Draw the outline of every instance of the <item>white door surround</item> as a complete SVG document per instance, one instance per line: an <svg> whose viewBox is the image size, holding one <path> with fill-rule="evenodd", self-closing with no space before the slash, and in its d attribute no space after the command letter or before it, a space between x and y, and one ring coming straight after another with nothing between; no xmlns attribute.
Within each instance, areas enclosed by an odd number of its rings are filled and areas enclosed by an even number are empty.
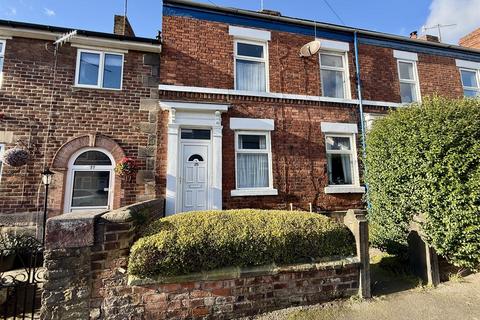
<svg viewBox="0 0 480 320"><path fill-rule="evenodd" d="M170 215L181 212L190 207L183 205L190 199L185 199L184 191L200 186L185 186L185 166L189 159L184 159L185 154L198 151L198 154L207 152L207 161L203 164L206 169L206 180L205 209L222 209L222 136L221 113L228 110L229 105L221 104L164 101L160 101L160 107L164 110L169 110L169 115L167 149L167 171L166 194L166 205L165 209L166 215ZM181 129L206 129L211 130L210 140L199 140L181 139ZM191 165L196 163L192 158Z"/></svg>

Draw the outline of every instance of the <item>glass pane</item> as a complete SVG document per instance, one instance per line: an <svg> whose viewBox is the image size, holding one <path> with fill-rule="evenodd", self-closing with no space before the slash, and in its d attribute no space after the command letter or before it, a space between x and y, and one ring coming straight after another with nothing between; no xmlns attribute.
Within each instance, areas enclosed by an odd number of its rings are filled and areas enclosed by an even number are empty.
<svg viewBox="0 0 480 320"><path fill-rule="evenodd" d="M417 100L416 87L414 84L406 83L400 83L400 87L401 101L403 103L407 103L416 102Z"/></svg>
<svg viewBox="0 0 480 320"><path fill-rule="evenodd" d="M181 138L184 139L189 139L206 140L210 140L210 130L198 129L181 129Z"/></svg>
<svg viewBox="0 0 480 320"><path fill-rule="evenodd" d="M340 98L344 98L344 90L343 71L321 70L321 77L323 93L323 96L328 97Z"/></svg>
<svg viewBox="0 0 480 320"><path fill-rule="evenodd" d="M335 185L352 184L352 172L351 155L347 154L327 154L327 161L329 181L329 185Z"/></svg>
<svg viewBox="0 0 480 320"><path fill-rule="evenodd" d="M264 188L269 187L268 154L246 154L239 153L237 156L237 188Z"/></svg>
<svg viewBox="0 0 480 320"><path fill-rule="evenodd" d="M264 150L266 149L266 136L264 135L240 135L238 136L239 142L238 140L239 149Z"/></svg>
<svg viewBox="0 0 480 320"><path fill-rule="evenodd" d="M72 202L72 207L102 207L108 205L109 182L110 174L109 172L97 171L89 172L91 171L76 171L74 174Z"/></svg>
<svg viewBox="0 0 480 320"><path fill-rule="evenodd" d="M80 63L79 78L78 80L79 84L92 85L98 85L98 76L100 59L100 55L95 53L91 53L81 52Z"/></svg>
<svg viewBox="0 0 480 320"><path fill-rule="evenodd" d="M112 165L110 158L105 154L99 151L88 151L83 153L75 160L74 165Z"/></svg>
<svg viewBox="0 0 480 320"><path fill-rule="evenodd" d="M327 148L327 150L338 150L347 151L351 150L350 139L349 137L330 137L330 136L326 138Z"/></svg>
<svg viewBox="0 0 480 320"><path fill-rule="evenodd" d="M324 54L321 54L321 64L322 66L335 67L343 68L343 58L340 56Z"/></svg>
<svg viewBox="0 0 480 320"><path fill-rule="evenodd" d="M3 42L0 42L0 54L2 54L4 49L4 46L3 48L4 44Z"/></svg>
<svg viewBox="0 0 480 320"><path fill-rule="evenodd" d="M122 66L123 60L121 55L105 54L104 73L103 83L103 87L108 88L121 89Z"/></svg>
<svg viewBox="0 0 480 320"><path fill-rule="evenodd" d="M400 79L410 80L414 80L413 67L413 63L399 62L399 67Z"/></svg>
<svg viewBox="0 0 480 320"><path fill-rule="evenodd" d="M201 162L203 162L204 161L202 156L197 154L193 154L195 155L190 156L188 160L190 162L197 160Z"/></svg>
<svg viewBox="0 0 480 320"><path fill-rule="evenodd" d="M236 66L236 84L237 90L255 91L266 91L265 68L265 63L259 62L248 61L237 59Z"/></svg>
<svg viewBox="0 0 480 320"><path fill-rule="evenodd" d="M465 89L464 92L464 96L467 97L480 97L480 91L476 90L471 90Z"/></svg>
<svg viewBox="0 0 480 320"><path fill-rule="evenodd" d="M461 74L463 86L466 87L478 87L477 76L476 72L472 71L461 70Z"/></svg>
<svg viewBox="0 0 480 320"><path fill-rule="evenodd" d="M263 46L243 43L237 43L237 55L247 56L251 57L262 58L264 57Z"/></svg>
<svg viewBox="0 0 480 320"><path fill-rule="evenodd" d="M2 57L0 57L0 74L3 70L3 68L4 58Z"/></svg>

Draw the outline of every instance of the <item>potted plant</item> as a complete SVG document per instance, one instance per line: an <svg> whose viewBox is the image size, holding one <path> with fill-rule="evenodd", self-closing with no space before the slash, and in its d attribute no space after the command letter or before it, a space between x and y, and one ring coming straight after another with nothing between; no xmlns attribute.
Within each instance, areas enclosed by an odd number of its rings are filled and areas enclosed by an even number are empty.
<svg viewBox="0 0 480 320"><path fill-rule="evenodd" d="M30 157L29 151L24 148L17 146L16 147L9 149L5 151L1 161L5 164L12 167L20 167L26 165Z"/></svg>
<svg viewBox="0 0 480 320"><path fill-rule="evenodd" d="M0 272L4 272L10 270L14 267L16 256L21 260L22 267L32 266L38 256L38 253L41 247L40 242L33 236L22 234L4 233L0 235Z"/></svg>
<svg viewBox="0 0 480 320"><path fill-rule="evenodd" d="M120 176L123 178L128 178L126 179L130 180L135 176L138 171L138 166L136 162L133 158L125 157L119 161L115 167L115 172Z"/></svg>

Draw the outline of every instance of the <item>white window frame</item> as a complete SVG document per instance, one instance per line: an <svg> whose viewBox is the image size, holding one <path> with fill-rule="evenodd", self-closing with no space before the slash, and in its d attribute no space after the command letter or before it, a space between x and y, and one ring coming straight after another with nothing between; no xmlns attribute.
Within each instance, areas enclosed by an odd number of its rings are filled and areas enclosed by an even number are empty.
<svg viewBox="0 0 480 320"><path fill-rule="evenodd" d="M1 69L0 70L0 87L2 86L3 82L3 68L5 64L5 56L6 40L4 39L0 39L0 43L2 44L2 50L0 50L0 58L3 58L3 65Z"/></svg>
<svg viewBox="0 0 480 320"><path fill-rule="evenodd" d="M470 97L468 96L470 98L480 98L480 70L476 69L464 68L459 68L460 76L462 84L463 91L468 90L475 91L477 92L477 96L475 97ZM469 87L464 85L463 82L463 78L461 73L462 71L473 72L474 72L476 77L477 83L477 87ZM465 94L464 92L464 97L467 97Z"/></svg>
<svg viewBox="0 0 480 320"><path fill-rule="evenodd" d="M6 146L4 145L6 144L0 144L0 182L1 184L3 170L4 166L3 161L2 163L3 159L3 155L5 151Z"/></svg>
<svg viewBox="0 0 480 320"><path fill-rule="evenodd" d="M235 133L235 185L236 189L231 191L231 196L254 196L273 195L277 195L278 191L273 188L273 174L272 161L271 138L271 131L252 131L236 130ZM237 170L238 162L237 157L239 153L246 154L260 154L260 153L269 155L268 156L269 187L251 188L239 188L238 185ZM239 149L239 135L260 135L266 137L266 149Z"/></svg>
<svg viewBox="0 0 480 320"><path fill-rule="evenodd" d="M268 46L268 42L260 41L247 40L239 38L234 40L234 89L239 91L243 91L237 89L237 79L236 75L237 71L237 59L250 61L257 62L263 62L265 66L265 77L266 85L265 92L270 92L269 77L269 59ZM238 43L242 43L254 45L261 46L263 47L264 57L262 58L251 57L249 56L238 55ZM262 91L252 91L255 92L264 92Z"/></svg>
<svg viewBox="0 0 480 320"><path fill-rule="evenodd" d="M115 177L115 173L114 169L116 164L112 154L106 150L101 148L82 148L73 154L70 159L68 165L68 170L66 184L64 206L64 213L70 213L75 211L90 210L100 210L98 211L111 210L113 207L113 203L115 188L114 189ZM72 207L73 188L74 176L76 171L85 171L89 172L98 171L106 171L110 172L109 181L109 194L107 206L97 207ZM98 151L107 155L110 159L112 164L107 166L105 165L74 165L75 160L82 154L89 151Z"/></svg>
<svg viewBox="0 0 480 320"><path fill-rule="evenodd" d="M417 95L417 99L416 101L412 101L411 103L420 102L422 101L418 72L417 65L417 61L413 60L401 59L397 59L397 68L399 83L399 91L401 97L401 93L400 84L403 83L414 84L415 86L415 91ZM413 80L409 79L403 79L401 78L400 67L400 63L405 63L412 64L413 71L413 75L414 79ZM409 104L406 102L400 102L402 103Z"/></svg>
<svg viewBox="0 0 480 320"><path fill-rule="evenodd" d="M351 99L350 76L349 72L348 55L347 51L343 52L326 50L321 50L319 53L320 78L322 92L322 97L326 97L325 95L324 84L322 80L322 70L341 71L343 75L344 97L339 98L335 97L330 98L345 99ZM336 56L338 56L342 58L343 67L322 66L321 59L321 54Z"/></svg>
<svg viewBox="0 0 480 320"><path fill-rule="evenodd" d="M75 78L75 87L87 88L98 89L110 90L121 91L123 87L124 62L124 53L105 51L101 51L85 49L80 49L80 47L77 51L77 56ZM79 83L81 54L86 53L99 54L99 69L97 81L97 85L91 85L83 84ZM113 88L103 87L104 73L105 54L120 56L122 62L121 71L120 88Z"/></svg>

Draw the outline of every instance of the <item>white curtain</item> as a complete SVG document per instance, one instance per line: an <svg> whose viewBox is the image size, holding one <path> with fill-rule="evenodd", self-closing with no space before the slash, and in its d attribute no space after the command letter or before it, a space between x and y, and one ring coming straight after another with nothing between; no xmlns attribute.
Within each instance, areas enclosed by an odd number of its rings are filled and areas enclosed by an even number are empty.
<svg viewBox="0 0 480 320"><path fill-rule="evenodd" d="M346 155L342 154L341 157L342 163L342 167L344 175L345 180L344 183L347 184L352 184L352 168L350 159L350 155Z"/></svg>
<svg viewBox="0 0 480 320"><path fill-rule="evenodd" d="M269 187L268 154L260 154L238 153L237 156L237 182L238 188L256 188Z"/></svg>
<svg viewBox="0 0 480 320"><path fill-rule="evenodd" d="M265 63L261 62L248 61L244 60L237 59L236 66L236 84L238 90L255 91L266 91L265 70Z"/></svg>

